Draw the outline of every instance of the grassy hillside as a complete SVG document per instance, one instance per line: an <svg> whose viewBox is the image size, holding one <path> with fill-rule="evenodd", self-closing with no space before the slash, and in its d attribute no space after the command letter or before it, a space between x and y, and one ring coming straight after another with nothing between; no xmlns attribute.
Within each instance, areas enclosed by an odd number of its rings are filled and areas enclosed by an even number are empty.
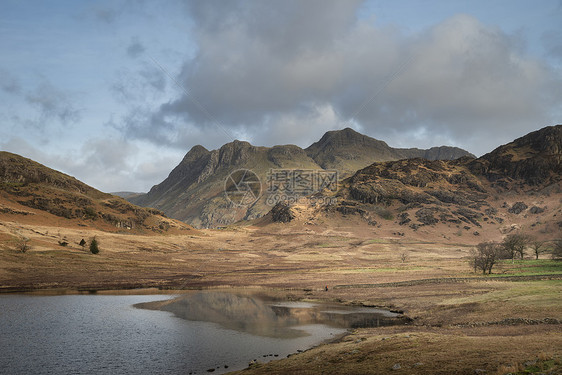
<svg viewBox="0 0 562 375"><path fill-rule="evenodd" d="M42 224L55 222L65 226L76 226L96 228L110 231L157 232L165 232L171 229L178 230L190 230L189 226L167 218L159 211L135 206L122 198L101 192L81 182L75 178L49 168L43 165L15 154L0 151L0 216L3 220Z"/></svg>

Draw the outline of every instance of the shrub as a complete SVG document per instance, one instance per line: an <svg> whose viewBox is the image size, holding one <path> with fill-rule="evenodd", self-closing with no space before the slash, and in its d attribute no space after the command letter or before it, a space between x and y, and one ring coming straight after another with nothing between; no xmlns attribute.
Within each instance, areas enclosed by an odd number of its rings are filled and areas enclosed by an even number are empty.
<svg viewBox="0 0 562 375"><path fill-rule="evenodd" d="M380 216L382 218L386 220L393 220L394 218L393 214L391 210L385 207L381 206L375 206L374 211L375 209L376 214Z"/></svg>
<svg viewBox="0 0 562 375"><path fill-rule="evenodd" d="M96 211L93 207L89 206L84 208L84 216L88 219L95 220L98 216L97 212Z"/></svg>
<svg viewBox="0 0 562 375"><path fill-rule="evenodd" d="M28 243L29 243L30 239L26 237L19 237L17 241L16 246L19 251L23 253L27 252L31 247Z"/></svg>
<svg viewBox="0 0 562 375"><path fill-rule="evenodd" d="M95 237L91 240L90 245L90 247L89 248L91 253L94 254L98 254L99 252L99 244L96 238Z"/></svg>
<svg viewBox="0 0 562 375"><path fill-rule="evenodd" d="M66 236L63 239L58 241L59 245L65 247L69 244L69 243Z"/></svg>

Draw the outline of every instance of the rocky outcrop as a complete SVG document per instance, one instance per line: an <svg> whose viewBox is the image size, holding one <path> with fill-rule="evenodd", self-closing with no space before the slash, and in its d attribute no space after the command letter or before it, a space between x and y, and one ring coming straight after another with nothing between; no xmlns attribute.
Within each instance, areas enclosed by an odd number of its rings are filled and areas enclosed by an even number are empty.
<svg viewBox="0 0 562 375"><path fill-rule="evenodd" d="M517 190L526 189L537 190L534 186L541 183L541 191L552 191L547 187L561 181L560 158L562 125L542 129L520 138L509 144L500 147L481 158L475 159L466 156L452 161L445 160L435 161L419 158L375 163L358 171L352 176L344 181L338 195L345 203L338 203L335 211L345 214L358 214L365 218L374 213L380 216L383 212L386 219L396 216L395 223L402 226L407 225L413 229L417 229L421 226L432 226L439 223L463 225L466 230L475 227L481 228L484 222L493 223L501 223L505 220L499 216L496 208L491 207L490 196L498 189L508 189L515 185ZM537 215L545 211L536 205L530 209L524 202L515 202L511 208L505 202L504 207L509 213L517 215L527 212ZM352 205L353 201L358 202L357 206Z"/></svg>
<svg viewBox="0 0 562 375"><path fill-rule="evenodd" d="M522 181L527 184L534 185L549 184L560 181L562 173L562 125L557 125L544 128L517 139L512 142L497 148L493 151L469 163L470 170L475 174L484 176L491 181L505 181L505 177Z"/></svg>
<svg viewBox="0 0 562 375"><path fill-rule="evenodd" d="M523 202L516 202L512 207L508 209L508 212L518 215L519 214L526 210L529 207Z"/></svg>
<svg viewBox="0 0 562 375"><path fill-rule="evenodd" d="M295 216L291 209L290 205L285 202L279 202L272 208L270 212L273 222L280 222L285 223L289 222L293 220Z"/></svg>

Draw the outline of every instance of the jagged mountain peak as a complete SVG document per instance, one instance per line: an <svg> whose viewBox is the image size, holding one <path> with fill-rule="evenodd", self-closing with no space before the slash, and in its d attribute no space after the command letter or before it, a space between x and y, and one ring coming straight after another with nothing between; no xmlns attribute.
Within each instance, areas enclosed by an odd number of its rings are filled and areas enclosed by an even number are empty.
<svg viewBox="0 0 562 375"><path fill-rule="evenodd" d="M190 150L185 156L184 159L191 157L195 157L209 153L210 151L203 146L201 145L194 145Z"/></svg>
<svg viewBox="0 0 562 375"><path fill-rule="evenodd" d="M171 172L167 179L152 188L148 194L131 198L132 203L158 208L162 210L170 216L200 227L209 227L229 224L237 220L261 216L269 210L265 195L250 208L232 208L226 198L224 191L224 180L234 171L240 169L250 169L259 176L266 190L269 170L274 169L337 170L341 179L377 161L397 160L412 157L424 157L426 152L430 152L436 158L451 156L439 148L435 150L422 150L394 149L384 142L359 133L351 128L326 132L321 139L304 150L296 145L282 145L270 147L254 146L248 142L237 140L228 143L217 149L209 151L200 145L192 148L181 163Z"/></svg>
<svg viewBox="0 0 562 375"><path fill-rule="evenodd" d="M189 165L195 161L201 158L210 154L210 151L208 150L204 147L200 145L195 145L197 146L193 146L190 150L184 157L178 166L179 167L183 165Z"/></svg>
<svg viewBox="0 0 562 375"><path fill-rule="evenodd" d="M258 147L252 145L248 142L244 141L235 140L222 146L218 151L218 167L223 166L238 165L242 163L247 160L252 154L257 153Z"/></svg>

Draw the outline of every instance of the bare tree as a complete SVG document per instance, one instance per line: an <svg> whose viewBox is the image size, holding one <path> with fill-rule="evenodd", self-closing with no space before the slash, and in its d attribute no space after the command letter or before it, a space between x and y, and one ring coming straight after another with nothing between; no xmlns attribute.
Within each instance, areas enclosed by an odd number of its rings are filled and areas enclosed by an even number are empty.
<svg viewBox="0 0 562 375"><path fill-rule="evenodd" d="M407 261L408 257L408 253L406 252L402 252L400 255L401 262L404 263Z"/></svg>
<svg viewBox="0 0 562 375"><path fill-rule="evenodd" d="M16 247L20 252L24 253L31 249L31 246L29 245L30 239L22 236L23 237L19 237L16 243Z"/></svg>
<svg viewBox="0 0 562 375"><path fill-rule="evenodd" d="M562 259L562 239L558 239L559 240L552 241L554 242L553 244L552 253L551 255L552 259Z"/></svg>
<svg viewBox="0 0 562 375"><path fill-rule="evenodd" d="M533 251L535 255L537 260L539 259L539 255L547 251L546 242L544 241L539 240L534 237L529 237L529 245Z"/></svg>
<svg viewBox="0 0 562 375"><path fill-rule="evenodd" d="M527 235L519 233L515 233L509 235L503 240L502 245L504 251L503 254L505 258L514 260L517 254L523 259L525 250L529 242L529 238Z"/></svg>
<svg viewBox="0 0 562 375"><path fill-rule="evenodd" d="M471 264L474 268L475 273L480 270L485 274L491 274L492 268L496 263L499 258L500 254L502 250L502 246L495 242L484 242L478 244L475 249L471 250Z"/></svg>

